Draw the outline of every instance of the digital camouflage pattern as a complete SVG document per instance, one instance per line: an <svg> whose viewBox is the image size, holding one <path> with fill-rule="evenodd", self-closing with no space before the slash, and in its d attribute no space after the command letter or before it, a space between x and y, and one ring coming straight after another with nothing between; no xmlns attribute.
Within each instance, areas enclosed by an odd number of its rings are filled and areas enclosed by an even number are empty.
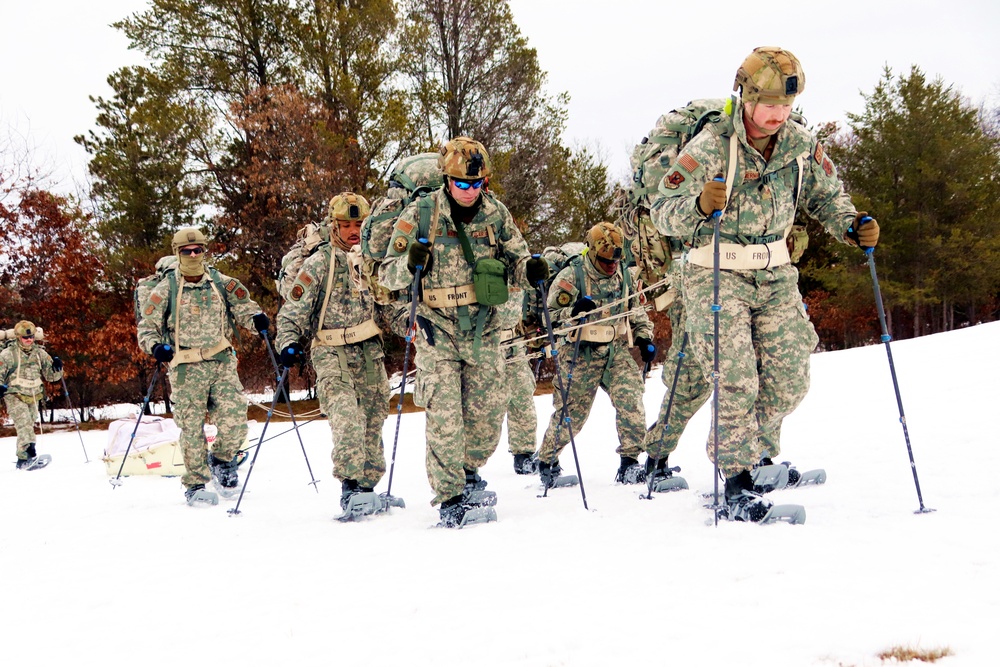
<svg viewBox="0 0 1000 667"><path fill-rule="evenodd" d="M729 477L758 463L763 446L759 440L761 432L774 434L784 416L791 413L809 390L809 354L819 341L804 309L797 285L798 271L789 263L766 270L720 270L720 467ZM794 164L797 157L802 165L802 180L797 205L841 242L856 213L828 157L813 135L796 123L786 122L776 134L772 158L767 162L747 141L741 113L725 124L737 143L736 185L720 223L723 235L780 236L792 225L796 214ZM688 144L660 186L665 195L654 202L651 215L660 232L683 239L690 248L712 244L711 223L697 211L697 199L705 183L719 173L727 174L728 144L717 131L700 133ZM684 262L681 269L689 346L705 377L710 379L713 365L713 269ZM709 234L698 233L708 225Z"/></svg>
<svg viewBox="0 0 1000 667"><path fill-rule="evenodd" d="M603 388L608 394L616 413L616 425L620 443L616 450L620 455L635 458L641 453L645 434L644 383L641 372L629 351L627 339L620 337L610 343L602 344L583 342L572 370L573 378L568 401L568 411L576 437L581 432L588 418L598 388ZM557 274L548 295L548 304L553 321L572 321L572 307L583 294L589 294L598 306L589 316L588 322L632 310L626 317L634 336L652 339L653 326L637 298L607 309L602 305L623 297L624 279L621 267L612 275L604 275L586 256L578 260L582 265L584 285L578 285L577 269L572 262ZM560 390L553 391L554 409L539 452L539 461L553 461L569 441L568 429L559 426L563 403ZM567 386L574 345L564 338L559 344L561 386ZM556 443L557 426L560 438Z"/></svg>
<svg viewBox="0 0 1000 667"><path fill-rule="evenodd" d="M26 447L35 441L34 425L38 418L38 402L44 395L43 379L48 382L58 382L63 378L63 372L52 369L52 358L46 350L33 342L26 350L18 342L0 351L0 383L8 387L4 400L17 434L16 449L18 459L27 459ZM34 326L31 334L25 335L34 335Z"/></svg>
<svg viewBox="0 0 1000 667"><path fill-rule="evenodd" d="M390 391L386 372L381 338L377 336L357 343L339 346L317 345L314 341L309 355L317 376L317 389L322 410L328 417L334 446L331 454L334 477L339 480L355 480L363 488L375 488L386 470L382 438L382 427L388 415ZM330 275L331 253L335 259L330 297L322 321L322 329L340 329L356 326L374 317L375 305L370 279L359 251L346 252L330 245L325 245L304 263L294 283L290 297L277 313L276 349L314 338L319 327Z"/></svg>
<svg viewBox="0 0 1000 667"><path fill-rule="evenodd" d="M212 450L218 460L230 461L246 439L248 429L246 420L247 402L237 371L237 360L233 349L229 347L208 360L197 363L179 364L169 370L174 419L182 431L180 441L186 470L181 482L187 487L208 483L211 478L206 456L207 448L202 426L208 421L219 429ZM229 336L229 324L226 309L227 302L236 324L255 333L252 317L261 311L241 282L234 278L220 274L223 289L218 293L208 272L195 282L189 282L177 274L177 304L170 305L170 274L153 288L143 308L143 318L136 328L139 348L151 355L153 346L159 343L175 345L181 349L212 348Z"/></svg>
<svg viewBox="0 0 1000 667"><path fill-rule="evenodd" d="M530 360L526 357L526 345L521 343L501 349L505 372L504 377L505 387L507 391L506 414L508 429L508 449L511 454L534 454L536 447L537 412L534 400L535 379ZM510 300L497 308L501 332L506 332L510 335L521 335L523 330L522 321L527 292L515 287L510 287Z"/></svg>
<svg viewBox="0 0 1000 667"><path fill-rule="evenodd" d="M492 307L486 313L481 340L476 341L475 324L479 318L480 305L433 309L422 302L417 305L417 314L429 324L434 336L433 345L422 335L416 337L416 364L415 402L426 409L427 475L435 494L432 505L461 495L465 482L464 468L475 470L485 463L498 445L506 393L496 381L503 373L499 350L500 319ZM431 270L422 280L424 290L468 285L473 282L472 266L464 256L451 215L449 199L442 188L407 207L397 221L388 253L380 268L378 281L388 289L409 291L413 278L407 267L408 248L418 237L427 237L428 230L419 229L420 205L430 206L438 215L428 218L437 228L431 252ZM525 264L531 253L503 203L484 193L478 213L465 227L475 258L497 258L506 262L509 283L528 289ZM490 229L497 245L490 245Z"/></svg>

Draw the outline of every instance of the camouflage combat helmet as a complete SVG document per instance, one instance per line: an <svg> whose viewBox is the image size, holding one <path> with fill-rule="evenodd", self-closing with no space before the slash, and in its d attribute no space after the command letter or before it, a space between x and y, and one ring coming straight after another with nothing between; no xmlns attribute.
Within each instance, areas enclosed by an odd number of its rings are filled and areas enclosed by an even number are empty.
<svg viewBox="0 0 1000 667"><path fill-rule="evenodd" d="M36 334L36 327L31 321L23 320L17 323L14 328L15 337L30 337L34 338Z"/></svg>
<svg viewBox="0 0 1000 667"><path fill-rule="evenodd" d="M343 220L362 220L368 216L371 211L371 207L369 203L363 196L350 192L344 192L333 197L329 203L327 217L328 222Z"/></svg>
<svg viewBox="0 0 1000 667"><path fill-rule="evenodd" d="M765 46L756 48L743 62L737 72L733 90L741 89L741 101L780 105L792 104L794 97L804 91L805 77L799 60L789 51L776 47Z"/></svg>
<svg viewBox="0 0 1000 667"><path fill-rule="evenodd" d="M624 238L624 234L621 228L609 222L601 222L591 228L586 235L586 241L588 249L588 256L591 256L597 266L604 272L610 274L617 268L613 265L622 258Z"/></svg>
<svg viewBox="0 0 1000 667"><path fill-rule="evenodd" d="M201 245L207 247L208 239L200 229L193 227L187 227L181 229L176 232L172 240L172 249L174 253L178 252L179 248L189 245Z"/></svg>
<svg viewBox="0 0 1000 667"><path fill-rule="evenodd" d="M463 180L476 180L489 177L492 172L492 165L489 156L481 143L465 136L452 139L441 148L438 160L438 165L442 173L446 176Z"/></svg>

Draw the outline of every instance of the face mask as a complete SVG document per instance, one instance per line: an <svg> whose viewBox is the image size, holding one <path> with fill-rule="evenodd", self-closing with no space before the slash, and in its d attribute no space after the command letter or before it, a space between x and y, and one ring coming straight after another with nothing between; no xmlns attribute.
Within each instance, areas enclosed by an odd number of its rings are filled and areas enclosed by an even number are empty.
<svg viewBox="0 0 1000 667"><path fill-rule="evenodd" d="M186 256L178 253L179 265L179 270L182 276L199 276L205 273L204 262L205 254Z"/></svg>

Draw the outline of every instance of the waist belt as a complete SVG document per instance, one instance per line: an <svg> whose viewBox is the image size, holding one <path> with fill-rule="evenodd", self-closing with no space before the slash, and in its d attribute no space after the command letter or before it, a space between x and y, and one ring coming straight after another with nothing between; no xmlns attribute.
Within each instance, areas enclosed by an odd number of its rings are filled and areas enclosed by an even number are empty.
<svg viewBox="0 0 1000 667"><path fill-rule="evenodd" d="M380 330L373 319L369 319L361 324L346 328L326 329L318 331L312 344L319 346L333 346L337 347L346 345L359 343L380 334Z"/></svg>
<svg viewBox="0 0 1000 667"><path fill-rule="evenodd" d="M423 303L428 306L435 309L464 306L478 303L475 293L474 285L470 283L465 285L424 290L423 293Z"/></svg>
<svg viewBox="0 0 1000 667"><path fill-rule="evenodd" d="M9 382L12 394L17 394L21 396L36 399L42 395L43 384L41 380L30 380L26 378L17 377Z"/></svg>
<svg viewBox="0 0 1000 667"><path fill-rule="evenodd" d="M178 350L173 358L168 364L172 368L182 364L197 363L209 360L221 352L231 347L231 343L227 340L223 339L220 343L209 348L198 348Z"/></svg>
<svg viewBox="0 0 1000 667"><path fill-rule="evenodd" d="M732 243L720 243L719 268L727 270L749 270L768 269L790 263L790 258L784 236L776 240L765 244L743 245ZM698 266L709 268L714 268L714 254L713 245L709 244L687 251L687 261Z"/></svg>
<svg viewBox="0 0 1000 667"><path fill-rule="evenodd" d="M616 325L600 324L585 325L570 332L567 337L567 341L575 342L579 334L581 341L597 343L610 343L618 337L624 335L628 323L623 320Z"/></svg>
<svg viewBox="0 0 1000 667"><path fill-rule="evenodd" d="M506 342L515 338L517 334L516 329L507 329L501 330L500 337L500 343Z"/></svg>

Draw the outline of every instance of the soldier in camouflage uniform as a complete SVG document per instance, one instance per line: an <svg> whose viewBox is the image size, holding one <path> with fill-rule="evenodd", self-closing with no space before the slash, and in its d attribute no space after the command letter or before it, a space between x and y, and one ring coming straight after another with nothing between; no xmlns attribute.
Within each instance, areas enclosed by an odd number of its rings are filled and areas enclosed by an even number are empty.
<svg viewBox="0 0 1000 667"><path fill-rule="evenodd" d="M14 328L15 343L0 351L0 397L4 398L8 413L14 424L17 435L16 450L18 470L27 466L36 458L34 423L39 419L38 402L45 394L42 380L56 382L62 379L62 363L59 357L51 357L47 351L36 343L36 327L31 321L19 321Z"/></svg>
<svg viewBox="0 0 1000 667"><path fill-rule="evenodd" d="M572 369L573 379L569 389L568 413L575 434L581 431L589 415L598 387L607 392L615 409L621 462L616 481L640 481L629 469L637 468L645 431L644 380L628 349L632 337L644 361L651 361L655 354L655 347L652 343L653 327L640 302L631 274L621 266L624 235L620 228L604 221L591 228L587 235L587 250L583 255L573 259L555 277L548 296L548 305L553 320L570 321L589 314L586 326L561 341L559 352L562 387L567 386L576 335L582 331L580 350ZM569 440L568 430L561 424L563 397L557 390L553 395L554 409L539 452L539 471L543 485L551 485L561 472L557 456ZM617 319L598 321L615 315L625 315ZM606 308L605 304L620 301Z"/></svg>
<svg viewBox="0 0 1000 667"><path fill-rule="evenodd" d="M174 419L183 431L180 440L186 472L181 478L189 503L213 478L223 495L230 495L237 486L238 478L235 455L247 436L247 401L237 371L237 358L229 338L237 324L256 333L266 332L270 321L239 280L225 275L206 265L208 239L198 228L183 228L174 235L172 247L178 259L178 267L157 284L146 300L137 330L138 346L159 362L168 363ZM211 453L206 458L207 446L203 431L206 413L218 431Z"/></svg>
<svg viewBox="0 0 1000 667"><path fill-rule="evenodd" d="M513 466L516 474L532 474L537 472L537 461L534 457L536 447L537 413L534 400L535 378L530 361L527 357L525 343L516 343L501 348L501 354L505 367L504 383L507 391L506 412L509 451L514 457ZM497 309L501 328L501 345L523 334L522 323L527 302L526 293L516 286L509 286L509 300Z"/></svg>
<svg viewBox="0 0 1000 667"><path fill-rule="evenodd" d="M499 440L506 394L495 382L504 375L499 350L501 324L495 306L501 303L508 281L525 289L549 275L544 259L531 258L527 245L505 206L484 190L493 167L483 145L469 137L457 137L442 147L439 164L446 181L441 188L409 205L396 221L388 252L379 270L380 283L388 289L409 292L417 267L421 267L421 299L416 309L421 333L416 339L414 403L426 408L426 461L428 480L435 493L432 504L440 504L442 526L460 526L474 494L486 485L477 472L494 452Z"/></svg>
<svg viewBox="0 0 1000 667"><path fill-rule="evenodd" d="M878 222L855 210L820 142L797 123L786 123L795 96L803 90L805 81L800 64L790 52L774 47L759 47L739 67L734 88L741 91L740 103L732 116L693 138L660 183L661 196L652 205L651 216L659 232L683 239L686 245L681 278L689 345L706 378L711 378L714 358L713 313L709 306L713 301L713 211L721 211L720 250L719 468L726 479L726 498L732 515L753 520L762 520L770 504L754 493L750 471L761 459L769 442L776 443L781 420L795 409L809 388L809 356L818 341L797 288L798 271L791 265L786 242L798 208L819 221L830 234L847 243L873 248L878 238Z"/></svg>
<svg viewBox="0 0 1000 667"><path fill-rule="evenodd" d="M381 430L389 411L389 387L380 332L374 319L375 305L372 281L360 252L361 224L371 209L364 197L347 191L332 198L329 207L332 224L330 243L324 244L303 264L286 301L277 315L276 346L281 349L281 364L291 367L302 349L300 341L311 340L311 361L317 375L317 389L323 412L328 416L334 445L332 452L333 476L342 482L341 507L346 508L352 495L360 492L371 493L386 471Z"/></svg>

